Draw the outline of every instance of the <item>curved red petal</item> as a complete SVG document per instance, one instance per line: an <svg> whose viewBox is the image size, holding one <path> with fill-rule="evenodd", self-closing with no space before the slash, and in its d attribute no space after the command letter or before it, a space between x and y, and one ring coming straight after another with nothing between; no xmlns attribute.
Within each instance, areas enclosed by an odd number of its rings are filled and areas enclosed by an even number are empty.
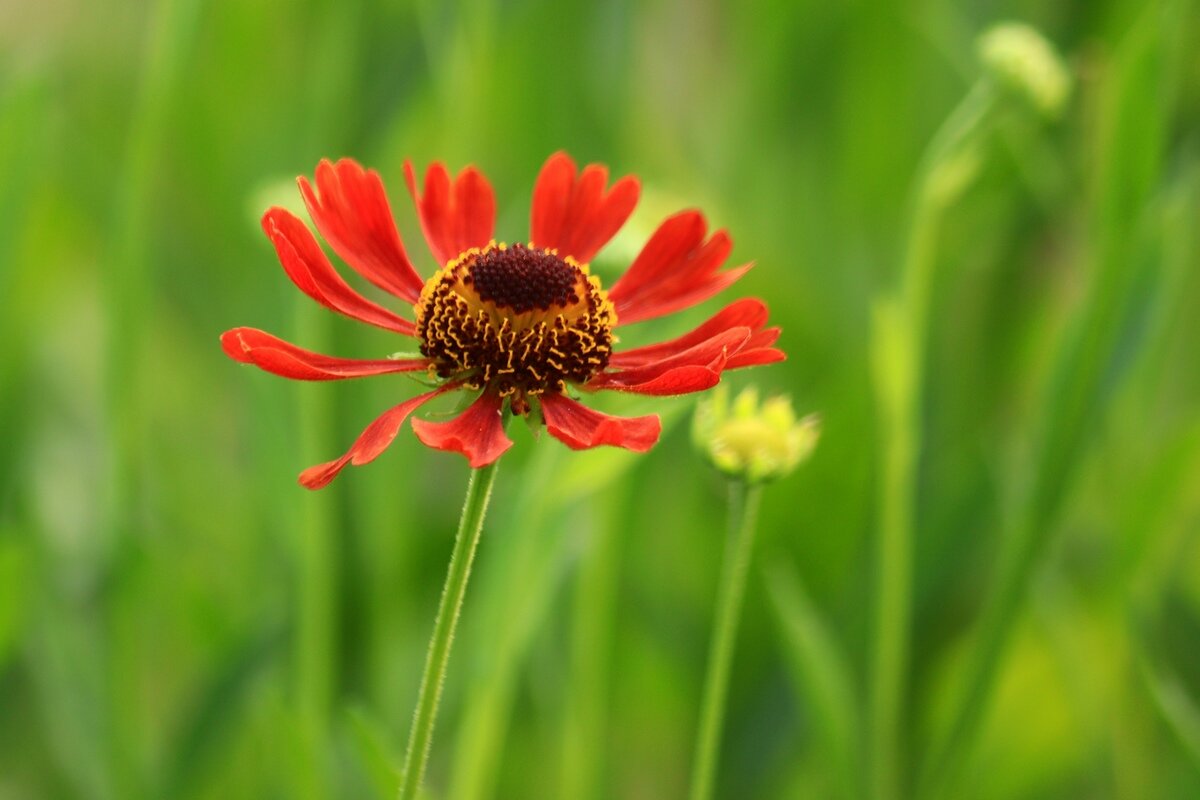
<svg viewBox="0 0 1200 800"><path fill-rule="evenodd" d="M688 286L667 285L638 299L636 304L631 303L618 310L618 324L631 324L663 316L690 308L718 294L738 280L755 265L749 263L699 280Z"/></svg>
<svg viewBox="0 0 1200 800"><path fill-rule="evenodd" d="M752 350L769 347L775 343L779 338L782 332L781 327L771 327L756 331L747 342L742 349L743 351Z"/></svg>
<svg viewBox="0 0 1200 800"><path fill-rule="evenodd" d="M453 386L443 386L433 391L417 396L386 411L368 426L344 455L337 459L310 467L300 474L299 483L309 489L318 489L327 485L349 464L362 465L374 460L391 444L405 420L416 408Z"/></svg>
<svg viewBox="0 0 1200 800"><path fill-rule="evenodd" d="M614 353L609 362L609 366L623 369L646 365L674 355L733 327L745 327L755 331L767 323L768 309L761 300L754 298L743 298L732 303L690 332L669 341ZM752 343L758 334L754 334L748 344Z"/></svg>
<svg viewBox="0 0 1200 800"><path fill-rule="evenodd" d="M334 269L309 229L302 221L283 208L273 207L267 211L262 220L264 230L273 243L284 270L296 285L313 299L330 309L360 321L410 336L416 332L413 323L364 298L347 285Z"/></svg>
<svg viewBox="0 0 1200 800"><path fill-rule="evenodd" d="M551 242L557 242L565 218L576 173L575 163L565 152L559 151L550 156L542 168L535 182L531 205L530 243L549 248Z"/></svg>
<svg viewBox="0 0 1200 800"><path fill-rule="evenodd" d="M594 381L584 388L618 391L629 393L656 396L671 396L703 391L717 385L720 380L720 375L725 366L725 360L723 356L715 367L690 365L673 368L649 380L631 384L619 383L598 384Z"/></svg>
<svg viewBox="0 0 1200 800"><path fill-rule="evenodd" d="M474 167L468 166L460 172L455 183L455 216L456 224L454 246L457 251L455 255L472 248L485 248L493 238L495 225L496 207L493 190L485 176Z"/></svg>
<svg viewBox="0 0 1200 800"><path fill-rule="evenodd" d="M749 269L748 265L722 273L718 271L732 251L732 241L725 231L719 229L706 240L707 224L702 214L696 211L684 211L665 220L653 234L628 270L614 285L609 295L615 307L619 324L629 324L680 310L700 302L726 288Z"/></svg>
<svg viewBox="0 0 1200 800"><path fill-rule="evenodd" d="M546 393L541 398L542 413L548 432L572 449L581 450L603 445L622 447L637 452L647 452L657 442L661 432L661 421L657 415L628 418L607 415L584 406L560 394Z"/></svg>
<svg viewBox="0 0 1200 800"><path fill-rule="evenodd" d="M767 347L762 349L745 350L730 357L725 368L732 369L763 365L780 362L786 360L786 354L779 349Z"/></svg>
<svg viewBox="0 0 1200 800"><path fill-rule="evenodd" d="M468 249L485 247L492 241L496 212L494 193L487 179L475 167L467 166L452 182L445 166L439 162L431 164L426 173L423 196L418 192L415 174L411 163L406 161L404 165L406 183L418 212L423 233L435 258L442 266Z"/></svg>
<svg viewBox="0 0 1200 800"><path fill-rule="evenodd" d="M336 358L306 350L258 329L242 327L227 331L221 335L222 348L227 355L237 361L254 365L267 372L291 379L317 381L338 380L384 374L418 371L428 367L429 359L389 359L369 360Z"/></svg>
<svg viewBox="0 0 1200 800"><path fill-rule="evenodd" d="M514 444L505 434L501 413L502 398L492 393L485 392L461 414L452 420L436 423L418 419L413 419L412 426L418 438L429 447L441 450L460 453L467 458L472 469L491 464Z"/></svg>
<svg viewBox="0 0 1200 800"><path fill-rule="evenodd" d="M614 303L623 303L645 287L665 278L694 251L703 243L707 230L707 221L699 211L689 210L675 214L663 221L651 236L627 271L618 279L609 292L610 298Z"/></svg>
<svg viewBox="0 0 1200 800"><path fill-rule="evenodd" d="M632 214L640 197L640 182L632 176L626 176L617 181L606 193L599 208L578 235L579 239L571 243L569 253L582 263L591 261L597 253L615 236Z"/></svg>
<svg viewBox="0 0 1200 800"><path fill-rule="evenodd" d="M617 389L649 381L671 370L682 367L702 367L719 372L728 357L740 351L752 335L747 327L735 327L717 334L686 349L656 361L632 368L601 374L587 384L593 388L612 388Z"/></svg>
<svg viewBox="0 0 1200 800"><path fill-rule="evenodd" d="M533 246L556 250L560 256L570 256L580 263L587 263L622 227L634 210L640 194L640 185L634 177L623 177L607 190L608 170L600 164L589 164L576 179L577 168L572 159L560 150L549 158L539 174L535 185L531 211L530 241Z"/></svg>
<svg viewBox="0 0 1200 800"><path fill-rule="evenodd" d="M412 303L418 300L424 282L411 264L401 241L381 178L375 170L366 170L352 159L341 159L335 164L323 159L315 170L316 190L304 176L297 180L310 215L321 234L339 256L364 277L380 288Z"/></svg>

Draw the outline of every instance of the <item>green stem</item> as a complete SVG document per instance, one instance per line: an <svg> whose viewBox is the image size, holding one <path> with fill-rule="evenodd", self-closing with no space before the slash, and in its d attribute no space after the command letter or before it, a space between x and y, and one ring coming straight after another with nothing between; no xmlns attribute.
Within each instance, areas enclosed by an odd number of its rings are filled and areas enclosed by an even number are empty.
<svg viewBox="0 0 1200 800"><path fill-rule="evenodd" d="M744 594L746 575L752 552L761 487L749 485L743 481L731 482L730 507L730 529L723 561L721 582L714 620L714 630L711 645L693 767L691 800L709 800L712 796L718 752L725 713L727 690L734 647Z"/></svg>
<svg viewBox="0 0 1200 800"><path fill-rule="evenodd" d="M981 129L991 105L992 93L985 82L976 85L935 134L922 159L915 183L914 202L898 292L882 308L873 331L871 347L875 362L874 384L881 442L878 555L873 658L870 673L868 764L872 797L889 800L901 796L902 777L900 744L910 647L912 566L918 472L923 432L921 412L924 380L924 355L939 225L945 206L955 193L945 188L941 171Z"/></svg>
<svg viewBox="0 0 1200 800"><path fill-rule="evenodd" d="M561 468L562 449L539 447L523 469L521 488L515 497L507 498L504 529L511 532L503 552L497 552L485 572L476 579L478 608L487 612L473 616L470 634L479 646L464 701L446 797L458 800L486 800L494 796L522 667L545 616L553 604L567 540L561 534L562 526L546 524L549 513L560 511L548 498L546 490ZM562 497L550 492L556 503Z"/></svg>
<svg viewBox="0 0 1200 800"><path fill-rule="evenodd" d="M199 3L194 0L158 0L150 5L144 57L126 140L124 158L115 187L112 248L105 273L106 307L109 313L104 357L108 458L103 522L114 570L126 552L125 545L137 539L145 522L139 510L144 501L143 480L154 469L146 435L150 382L146 365L156 272L150 247L161 218L162 197L156 190L176 121L174 114L195 31ZM109 708L104 746L110 747L112 786L116 797L135 798L145 796L145 777L140 764L152 746L133 723L144 710L143 665L136 663L138 624L124 609L122 592L117 591L107 605L104 635Z"/></svg>
<svg viewBox="0 0 1200 800"><path fill-rule="evenodd" d="M287 508L295 534L294 553L297 582L295 597L294 680L297 743L302 763L293 771L290 795L301 800L318 800L328 794L326 743L334 694L337 627L338 570L339 548L334 546L332 510L327 498L306 490L301 496L288 499ZM306 385L297 393L298 451L300 464L318 463L328 451L327 441L332 419L330 398ZM329 338L327 314L307 297L298 293L293 301L296 339L320 349Z"/></svg>
<svg viewBox="0 0 1200 800"><path fill-rule="evenodd" d="M289 796L302 800L317 800L330 795L331 776L328 748L331 712L334 708L338 677L337 646L339 619L339 560L344 549L336 545L333 508L325 494L304 491L299 497L284 499L296 536L296 565L295 706L297 721L298 767L292 771ZM355 3L325 1L316 7L306 75L307 99L293 138L298 152L308 153L333 141L346 141L349 115L340 112L356 104L353 91L355 59L346 55L354 52L360 10ZM297 419L301 434L296 443L301 465L324 461L332 447L329 433L335 423L331 396L304 386L298 393ZM298 292L293 297L293 323L297 340L324 351L331 337L329 313Z"/></svg>
<svg viewBox="0 0 1200 800"><path fill-rule="evenodd" d="M606 773L606 730L613 628L619 594L619 571L622 542L621 527L616 517L622 507L621 497L612 496L622 491L614 486L608 493L606 503L592 503L589 516L594 525L589 549L581 560L576 584L568 679L569 692L565 707L560 797L584 800L605 796L603 777Z"/></svg>
<svg viewBox="0 0 1200 800"><path fill-rule="evenodd" d="M400 800L414 800L422 783L453 638L492 489L498 461L472 472L446 580L436 616L406 753L399 796Z"/></svg>

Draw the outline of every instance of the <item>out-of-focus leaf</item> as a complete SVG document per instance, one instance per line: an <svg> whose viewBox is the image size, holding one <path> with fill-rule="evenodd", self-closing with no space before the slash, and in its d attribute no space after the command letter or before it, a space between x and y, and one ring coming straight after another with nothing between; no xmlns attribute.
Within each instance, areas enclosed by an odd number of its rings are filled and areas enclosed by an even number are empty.
<svg viewBox="0 0 1200 800"><path fill-rule="evenodd" d="M778 559L771 559L766 570L767 585L777 616L800 698L812 715L814 734L822 750L828 755L838 775L835 783L843 797L852 798L861 796L860 773L856 766L855 747L858 740L859 714L852 686L849 665L818 609L814 607L804 591L794 568L785 565Z"/></svg>
<svg viewBox="0 0 1200 800"><path fill-rule="evenodd" d="M1195 769L1200 770L1200 703L1191 695L1173 670L1157 661L1147 648L1140 646L1138 654L1138 665L1146 690L1156 709L1178 739L1182 747L1189 757Z"/></svg>
<svg viewBox="0 0 1200 800"><path fill-rule="evenodd" d="M208 770L221 761L221 746L232 737L232 733L244 718L244 701L254 682L272 658L276 657L285 643L285 631L276 626L255 632L227 654L220 667L214 671L207 685L202 688L180 726L161 785L163 797L186 797L202 784Z"/></svg>
<svg viewBox="0 0 1200 800"><path fill-rule="evenodd" d="M388 739L384 725L372 715L370 711L360 706L346 710L344 717L351 734L349 738L359 762L369 777L374 791L374 796L380 800L392 800L400 783L401 770L387 743Z"/></svg>
<svg viewBox="0 0 1200 800"><path fill-rule="evenodd" d="M28 603L27 596L33 565L23 541L4 528L0 528L0 673L4 669L24 628Z"/></svg>

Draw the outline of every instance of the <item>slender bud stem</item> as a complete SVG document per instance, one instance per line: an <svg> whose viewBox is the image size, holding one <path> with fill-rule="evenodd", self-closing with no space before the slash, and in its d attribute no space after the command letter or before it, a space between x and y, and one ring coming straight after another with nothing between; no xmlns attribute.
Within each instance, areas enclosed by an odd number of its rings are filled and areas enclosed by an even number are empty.
<svg viewBox="0 0 1200 800"><path fill-rule="evenodd" d="M741 613L747 572L752 553L761 488L739 480L731 482L730 529L723 560L722 575L715 615L692 777L691 800L709 800L712 796L719 748L725 713L727 690L738 625Z"/></svg>

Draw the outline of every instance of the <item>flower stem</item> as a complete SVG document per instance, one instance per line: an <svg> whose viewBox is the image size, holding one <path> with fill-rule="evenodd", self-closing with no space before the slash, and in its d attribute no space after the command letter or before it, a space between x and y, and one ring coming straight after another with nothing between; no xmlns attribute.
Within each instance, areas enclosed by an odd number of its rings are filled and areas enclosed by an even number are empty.
<svg viewBox="0 0 1200 800"><path fill-rule="evenodd" d="M406 752L399 796L400 800L414 800L422 783L450 651L489 500L498 462L494 462L472 472L447 576L435 621Z"/></svg>
<svg viewBox="0 0 1200 800"><path fill-rule="evenodd" d="M712 795L719 747L724 718L728 683L738 625L742 608L747 571L752 552L761 487L734 480L731 484L730 499L729 532L723 561L721 581L715 615L694 761L690 800L709 800Z"/></svg>
<svg viewBox="0 0 1200 800"><path fill-rule="evenodd" d="M913 548L917 518L918 471L924 434L922 412L925 371L925 345L940 223L947 204L956 193L945 188L943 171L984 129L993 96L987 84L977 84L945 121L928 146L915 179L913 207L898 288L877 306L871 341L873 379L880 440L878 531L873 647L869 675L867 764L872 798L879 800L901 798L904 781L901 746L910 655Z"/></svg>
<svg viewBox="0 0 1200 800"><path fill-rule="evenodd" d="M608 699L611 685L610 669L614 624L619 596L620 560L623 538L619 519L624 494L619 483L606 491L604 504L592 501L588 512L593 524L586 556L581 559L575 590L564 723L559 797L586 800L606 796L605 787L607 748Z"/></svg>

